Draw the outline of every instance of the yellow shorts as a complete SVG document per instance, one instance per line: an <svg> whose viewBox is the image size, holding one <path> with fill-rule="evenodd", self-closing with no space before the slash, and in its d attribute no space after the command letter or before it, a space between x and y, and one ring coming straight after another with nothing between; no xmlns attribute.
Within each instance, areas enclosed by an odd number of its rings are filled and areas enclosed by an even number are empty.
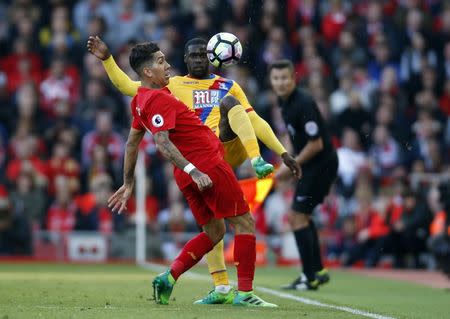
<svg viewBox="0 0 450 319"><path fill-rule="evenodd" d="M225 151L225 155L224 158L230 165L233 169L239 167L248 157L247 153L241 141L237 136L235 139L226 142L222 142Z"/></svg>

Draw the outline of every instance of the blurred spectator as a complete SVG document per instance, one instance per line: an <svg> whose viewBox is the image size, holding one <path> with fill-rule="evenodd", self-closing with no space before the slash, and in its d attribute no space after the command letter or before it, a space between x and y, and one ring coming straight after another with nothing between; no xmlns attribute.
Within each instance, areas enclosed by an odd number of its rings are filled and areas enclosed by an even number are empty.
<svg viewBox="0 0 450 319"><path fill-rule="evenodd" d="M16 109L18 114L14 114L14 118L11 123L17 131L19 127L24 126L28 127L28 133L36 133L38 134L44 130L45 122L45 118L40 109L38 93L37 94L36 88L32 82L28 82L23 84L17 89L16 96Z"/></svg>
<svg viewBox="0 0 450 319"><path fill-rule="evenodd" d="M75 159L70 156L69 147L64 144L59 142L54 144L52 156L48 162L49 190L49 194L54 194L57 190L58 185L57 184L58 179L64 178L64 186L68 188L71 194L77 193L80 189L80 165Z"/></svg>
<svg viewBox="0 0 450 319"><path fill-rule="evenodd" d="M40 42L42 47L48 49L48 52L54 52L55 48L54 48L57 44L54 40L61 39L69 49L74 47L79 37L77 33L72 30L70 22L70 17L69 8L64 5L58 5L53 7L51 11L51 18L50 25L45 27L41 29L39 36Z"/></svg>
<svg viewBox="0 0 450 319"><path fill-rule="evenodd" d="M113 130L112 116L110 111L103 110L105 111L98 112L96 116L96 128L84 136L82 142L82 163L85 168L92 164L94 149L98 146L102 146L106 149L108 158L111 162L114 171L118 171L122 162L122 159L124 143L122 136Z"/></svg>
<svg viewBox="0 0 450 319"><path fill-rule="evenodd" d="M344 13L343 5L341 0L330 0L330 9L328 13L323 17L322 22L322 34L329 47L330 46L336 43L343 28L347 19L345 11Z"/></svg>
<svg viewBox="0 0 450 319"><path fill-rule="evenodd" d="M143 14L142 14L145 8L144 5L144 1L140 0L118 0L113 3L113 8L112 6L114 24L111 26L111 30L115 37L111 37L112 43L111 43L113 47L118 47L123 44L134 38L142 30Z"/></svg>
<svg viewBox="0 0 450 319"><path fill-rule="evenodd" d="M450 79L448 79L445 81L443 93L439 100L439 105L441 110L448 119L450 116Z"/></svg>
<svg viewBox="0 0 450 319"><path fill-rule="evenodd" d="M149 227L154 228L157 226L157 220L160 207L160 204L157 197L154 194L154 188L152 179L148 176L146 179L146 196L145 200L146 218L146 222ZM137 211L137 207L138 205L136 201L136 197L132 196L129 200L126 206L129 217L135 219Z"/></svg>
<svg viewBox="0 0 450 319"><path fill-rule="evenodd" d="M433 119L430 113L425 111L419 112L418 120L414 123L413 127L416 137L412 144L412 149L409 155L409 160L413 167L413 171L432 171L436 169L435 157L431 158L432 153L436 151L436 147L439 149L438 145L433 145L435 136L441 129L439 122Z"/></svg>
<svg viewBox="0 0 450 319"><path fill-rule="evenodd" d="M162 26L159 24L158 17L153 13L148 12L143 15L142 20L142 30L140 30L141 34L140 38L145 41L154 41L158 42L163 39L164 34L164 30ZM107 40L106 43L108 43Z"/></svg>
<svg viewBox="0 0 450 319"><path fill-rule="evenodd" d="M395 69L396 73L400 74L399 73L399 65L393 60L392 55L391 49L387 41L383 35L378 35L375 40L375 44L373 50L374 59L369 62L368 67L368 71L370 78L379 83L381 78L381 75L385 67L391 67Z"/></svg>
<svg viewBox="0 0 450 319"><path fill-rule="evenodd" d="M104 110L110 111L116 123L122 123L124 119L123 114L121 114L119 107L115 101L110 96L106 95L106 89L103 81L94 78L89 80L86 85L84 98L77 104L75 113L82 133L83 134L94 129L95 123L95 119L97 112Z"/></svg>
<svg viewBox="0 0 450 319"><path fill-rule="evenodd" d="M75 225L75 216L77 208L72 196L73 193L71 189L69 180L62 176L58 176L55 181L55 200L50 206L47 213L46 220L46 229L49 231L61 233L65 233L69 232L73 230Z"/></svg>
<svg viewBox="0 0 450 319"><path fill-rule="evenodd" d="M118 221L124 218L123 216L116 214L112 215L107 205L107 201L112 193L112 182L109 176L105 174L99 174L90 181L89 187L90 193L89 193L78 198L78 209L76 213L76 219L75 230L98 231L105 234L110 234L115 228L120 226L119 223L114 223L113 218Z"/></svg>
<svg viewBox="0 0 450 319"><path fill-rule="evenodd" d="M93 16L99 16L105 19L108 28L112 28L115 22L114 19L115 17L113 12L113 8L109 1L99 0L82 0L77 2L74 8L73 15L73 19L76 29L81 32L83 38L87 38L89 34L87 33L88 29L89 21Z"/></svg>
<svg viewBox="0 0 450 319"><path fill-rule="evenodd" d="M110 156L108 155L108 151L105 145L96 144L92 150L92 156L91 161L86 172L85 180L88 184L99 175L105 174L113 178L117 177L113 169Z"/></svg>
<svg viewBox="0 0 450 319"><path fill-rule="evenodd" d="M356 65L363 65L366 61L366 54L362 48L358 46L355 40L354 36L350 30L344 30L340 34L338 44L336 48L332 50L331 57L333 66L336 68L344 61L350 61ZM338 69L338 74L340 73Z"/></svg>
<svg viewBox="0 0 450 319"><path fill-rule="evenodd" d="M361 169L367 165L367 158L361 148L358 136L355 131L349 129L345 129L342 138L342 146L337 149L337 153L339 161L338 172L338 179L337 183L339 192L345 197L349 198L353 195L357 176Z"/></svg>
<svg viewBox="0 0 450 319"><path fill-rule="evenodd" d="M40 87L41 99L42 108L49 118L67 118L71 117L73 111L74 105L79 99L79 89L77 81L71 76L66 74L66 61L60 57L52 60L48 77L43 81Z"/></svg>
<svg viewBox="0 0 450 319"><path fill-rule="evenodd" d="M427 48L426 40L422 34L418 33L413 33L411 36L411 43L409 47L404 51L401 57L401 62L400 77L403 83L404 81L413 88L418 86L413 84L421 77L421 73L425 66L435 67L437 63L437 57L435 52Z"/></svg>
<svg viewBox="0 0 450 319"><path fill-rule="evenodd" d="M7 86L9 94L14 93L19 86L26 82L32 82L37 86L39 86L42 79L42 59L38 54L30 52L29 45L24 38L18 38L14 40L14 46L13 53L5 57L0 59L0 69L5 71L6 74Z"/></svg>
<svg viewBox="0 0 450 319"><path fill-rule="evenodd" d="M450 279L450 202L450 182L445 183L441 183L437 189L432 189L430 197L431 204L430 206L433 212L434 216L433 220L430 226L430 237L427 244L430 250L436 259L439 267Z"/></svg>
<svg viewBox="0 0 450 319"><path fill-rule="evenodd" d="M287 218L287 212L289 211L290 203L289 203L292 199L292 190L290 186L289 181L279 181L275 186L275 191L268 196L265 202L264 209L265 214L265 218L269 233L272 234L279 235L284 233L290 231L290 227Z"/></svg>
<svg viewBox="0 0 450 319"><path fill-rule="evenodd" d="M331 111L333 115L337 116L345 110L349 106L350 102L350 96L352 89L352 78L349 74L345 76L342 76L339 80L339 85L338 89L333 92L330 96L330 101Z"/></svg>
<svg viewBox="0 0 450 319"><path fill-rule="evenodd" d="M382 253L386 253L391 252L394 256L394 266L398 268L402 268L406 266L404 258L406 254L412 254L414 267L419 267L419 253L425 251L425 241L428 231L428 226L430 221L431 213L426 202L420 200L419 194L407 190L403 196L403 205L396 209L392 204L386 213L385 222L390 228L389 234L379 239L375 246L373 260L375 266Z"/></svg>
<svg viewBox="0 0 450 319"><path fill-rule="evenodd" d="M354 246L346 247L347 248L342 257L344 266L349 266L362 259L363 259L366 266L371 267L375 266L378 260L379 253L376 246L377 240L387 234L389 230L379 212L373 208L372 200L373 200L371 191L366 189L367 190L360 190L357 195L358 205L355 215L355 236L356 242Z"/></svg>
<svg viewBox="0 0 450 319"><path fill-rule="evenodd" d="M318 1L314 0L306 0L300 1L292 0L288 0L286 7L286 13L289 31L292 32L299 29L299 27L309 25L313 26L315 30L319 31L320 27L320 21L321 21L319 5Z"/></svg>
<svg viewBox="0 0 450 319"><path fill-rule="evenodd" d="M32 245L31 230L28 217L20 212L14 212L11 206L7 191L4 186L0 185L0 256L9 255L31 255L32 251Z"/></svg>
<svg viewBox="0 0 450 319"><path fill-rule="evenodd" d="M339 114L338 119L338 123L341 134L345 128L350 128L354 130L359 136L360 143L363 142L364 146L367 146L369 142L369 137L371 133L372 127L372 121L371 116L369 112L363 109L361 102L360 95L356 91L352 91L349 96L349 105L344 111Z"/></svg>
<svg viewBox="0 0 450 319"><path fill-rule="evenodd" d="M17 157L10 160L7 166L6 171L6 175L8 179L11 183L14 183L22 173L33 174L36 183L41 186L46 185L47 181L47 175L48 173L46 163L39 158L36 154L36 150L37 150L35 137L31 136L27 136L22 139L18 140L16 146L16 153Z"/></svg>
<svg viewBox="0 0 450 319"><path fill-rule="evenodd" d="M15 188L11 193L10 197L13 214L25 216L30 223L32 223L33 227L40 227L43 221L45 211L46 201L43 189L36 184L34 172L24 171L19 174L19 175L15 181Z"/></svg>
<svg viewBox="0 0 450 319"><path fill-rule="evenodd" d="M369 153L370 159L372 163L372 169L373 173L383 186L391 184L394 177L395 179L395 171L398 171L401 163L401 155L399 145L391 135L387 127L380 125L374 129L374 143L371 147Z"/></svg>

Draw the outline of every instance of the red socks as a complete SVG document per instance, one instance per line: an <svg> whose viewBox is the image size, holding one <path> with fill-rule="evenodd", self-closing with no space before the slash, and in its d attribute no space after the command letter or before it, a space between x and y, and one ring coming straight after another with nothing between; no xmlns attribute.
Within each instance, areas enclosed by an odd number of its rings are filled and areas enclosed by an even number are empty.
<svg viewBox="0 0 450 319"><path fill-rule="evenodd" d="M171 270L170 271L174 279L177 280L179 276L194 266L198 262L199 262L206 253L213 249L214 245L210 238L206 235L207 234L203 232L198 235L186 243L179 255L174 261L171 266Z"/></svg>
<svg viewBox="0 0 450 319"><path fill-rule="evenodd" d="M253 282L255 270L256 252L256 244L255 235L249 234L242 234L238 235L235 235L234 258L237 269L238 285L238 290L244 292L253 290Z"/></svg>

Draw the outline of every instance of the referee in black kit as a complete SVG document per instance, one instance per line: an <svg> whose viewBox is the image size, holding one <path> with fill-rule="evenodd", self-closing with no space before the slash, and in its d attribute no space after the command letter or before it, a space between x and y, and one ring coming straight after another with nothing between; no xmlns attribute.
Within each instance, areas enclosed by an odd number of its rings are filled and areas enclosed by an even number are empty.
<svg viewBox="0 0 450 319"><path fill-rule="evenodd" d="M315 102L311 96L303 90L296 88L294 69L292 62L288 60L281 60L272 64L269 68L269 73L271 85L278 98L282 113L296 156L296 160L302 168L303 176L297 183L292 205L289 215L289 220L302 261L304 276L300 275L296 280L281 288L300 290L316 290L320 284L328 282L330 278L328 272L322 265L318 234L311 215L315 207L320 204L328 193L337 176L338 160L337 155L331 143L330 136L325 127L324 121ZM287 178L291 175L287 167L282 166L276 175L280 179Z"/></svg>

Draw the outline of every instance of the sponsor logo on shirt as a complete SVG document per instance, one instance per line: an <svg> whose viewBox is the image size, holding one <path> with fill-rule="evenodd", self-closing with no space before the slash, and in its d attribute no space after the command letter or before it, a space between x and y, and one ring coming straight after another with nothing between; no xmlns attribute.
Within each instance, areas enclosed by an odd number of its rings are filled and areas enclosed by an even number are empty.
<svg viewBox="0 0 450 319"><path fill-rule="evenodd" d="M193 93L193 105L194 109L200 109L207 108L218 107L220 103L220 91L218 90L194 90Z"/></svg>
<svg viewBox="0 0 450 319"><path fill-rule="evenodd" d="M139 105L136 107L136 108L138 115L141 116L141 109Z"/></svg>

